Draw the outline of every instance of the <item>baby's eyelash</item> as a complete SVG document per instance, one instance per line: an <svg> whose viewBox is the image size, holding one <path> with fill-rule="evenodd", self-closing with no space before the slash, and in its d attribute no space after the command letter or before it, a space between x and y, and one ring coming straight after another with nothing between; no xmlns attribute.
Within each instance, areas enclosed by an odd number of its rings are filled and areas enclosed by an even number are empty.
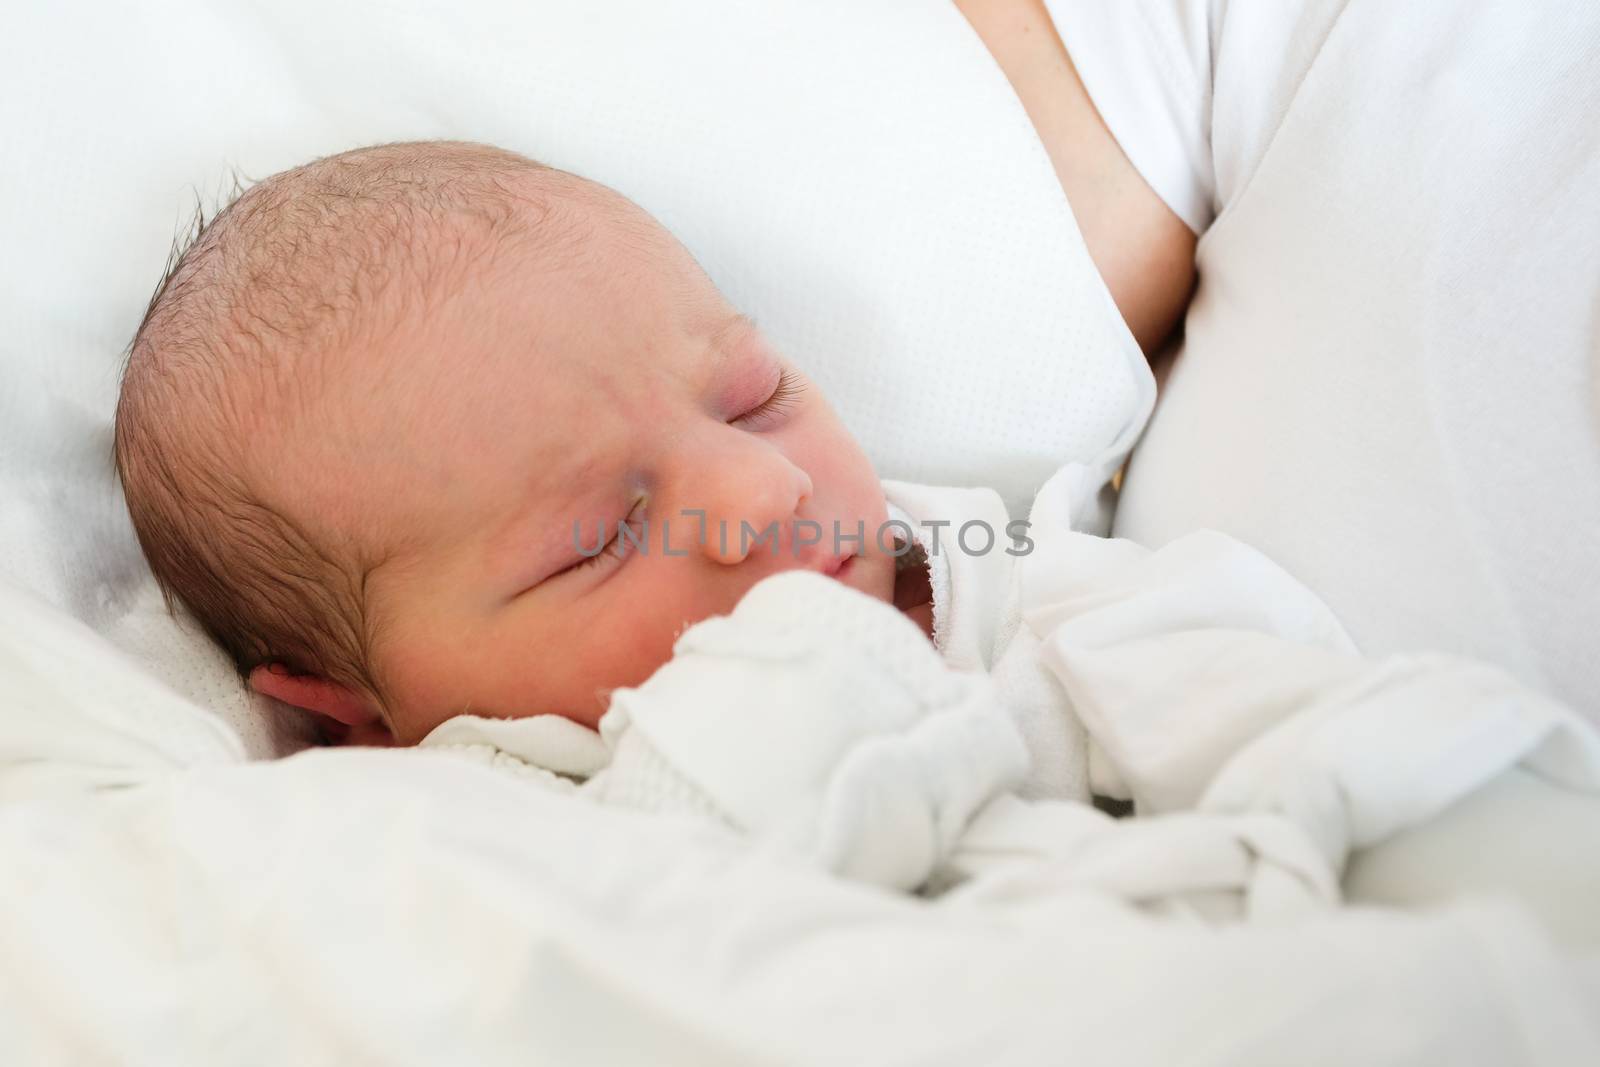
<svg viewBox="0 0 1600 1067"><path fill-rule="evenodd" d="M632 539L628 540L622 536L619 528L614 535L602 548L590 555L584 556L569 566L567 570L579 570L609 559L621 560L626 558L629 552L647 536L638 517L642 506L642 501L633 507L620 526L632 532Z"/></svg>
<svg viewBox="0 0 1600 1067"><path fill-rule="evenodd" d="M764 402L735 420L740 422L771 418L791 408L804 391L805 383L798 374L786 369L780 373L780 377L774 392Z"/></svg>

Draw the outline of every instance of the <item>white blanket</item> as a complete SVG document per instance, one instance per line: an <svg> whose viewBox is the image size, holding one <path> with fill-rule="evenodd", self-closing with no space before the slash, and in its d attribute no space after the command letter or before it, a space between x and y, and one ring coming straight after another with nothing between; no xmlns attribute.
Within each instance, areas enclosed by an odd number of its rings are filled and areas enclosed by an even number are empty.
<svg viewBox="0 0 1600 1067"><path fill-rule="evenodd" d="M1518 910L1481 904L1425 914L1333 913L1293 925L1214 930L1155 921L1048 868L991 895L953 893L933 902L881 892L748 850L702 821L648 816L568 797L429 751L340 750L168 776L132 791L0 807L0 1059L15 1064L526 1064L1041 1064L1071 1058L1124 1065L1359 1064L1588 1066L1596 1062L1594 995Z"/></svg>

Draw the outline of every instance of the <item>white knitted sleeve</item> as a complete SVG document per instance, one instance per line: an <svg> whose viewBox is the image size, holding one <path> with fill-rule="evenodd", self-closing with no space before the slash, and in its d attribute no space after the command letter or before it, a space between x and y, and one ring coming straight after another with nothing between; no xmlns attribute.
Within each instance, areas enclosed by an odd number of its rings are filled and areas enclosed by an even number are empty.
<svg viewBox="0 0 1600 1067"><path fill-rule="evenodd" d="M730 616L704 620L681 635L673 659L639 688L617 691L601 730L614 744L613 760L581 790L603 802L710 816L776 849L800 855L838 874L899 889L922 886L982 805L1019 782L1027 767L1027 753L1013 722L999 710L989 677L950 669L915 625L893 608L829 579L806 572L769 577L750 591Z"/></svg>

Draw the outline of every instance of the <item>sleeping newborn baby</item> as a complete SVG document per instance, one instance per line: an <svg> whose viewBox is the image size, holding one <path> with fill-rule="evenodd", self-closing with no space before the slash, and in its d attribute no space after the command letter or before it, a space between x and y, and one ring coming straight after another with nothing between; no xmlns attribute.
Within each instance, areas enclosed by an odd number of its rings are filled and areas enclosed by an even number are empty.
<svg viewBox="0 0 1600 1067"><path fill-rule="evenodd" d="M661 665L685 625L728 610L760 579L785 569L814 569L882 601L895 596L895 559L869 540L834 550L832 530L878 529L886 520L884 491L864 455L816 389L725 300L683 247L641 209L605 187L486 145L426 142L361 149L268 178L217 216L170 271L133 343L117 414L116 454L134 527L156 577L225 648L256 690L322 716L350 741L415 743L445 719L467 711L494 718L551 712L593 726L613 689L639 684Z"/></svg>
<svg viewBox="0 0 1600 1067"><path fill-rule="evenodd" d="M216 216L171 267L133 341L116 418L116 456L135 530L157 579L228 652L253 689L320 716L335 740L450 750L612 803L695 814L800 852L840 873L906 889L956 881L1021 858L1069 860L1076 875L1141 902L1231 899L1236 914L1274 913L1336 899L1345 857L1419 825L1520 763L1581 789L1600 788L1600 746L1571 714L1486 668L1423 657L1363 661L1322 602L1251 548L1212 533L1195 534L1157 551L1074 532L1074 517L1100 489L1098 474L1069 463L1042 489L1025 524L1013 521L994 492L882 482L818 390L724 299L686 250L640 208L607 188L486 145L418 142L350 151L266 179ZM1143 818L1119 823L1084 803L1093 794L1132 801Z"/></svg>

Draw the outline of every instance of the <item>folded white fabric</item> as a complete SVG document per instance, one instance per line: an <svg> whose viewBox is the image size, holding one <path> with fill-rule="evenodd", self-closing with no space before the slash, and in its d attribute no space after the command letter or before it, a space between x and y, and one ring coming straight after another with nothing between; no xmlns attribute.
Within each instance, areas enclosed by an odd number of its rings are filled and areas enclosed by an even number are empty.
<svg viewBox="0 0 1600 1067"><path fill-rule="evenodd" d="M425 746L454 750L488 765L526 773L557 790L575 790L577 782L594 774L611 760L610 749L597 732L560 716L544 715L512 720L463 715L449 719L427 735Z"/></svg>
<svg viewBox="0 0 1600 1067"><path fill-rule="evenodd" d="M1020 730L1033 758L1028 774L1017 790L1021 796L1089 800L1089 743L1081 724L1069 711L1059 683L1039 658L1037 636L1022 624L1023 591L1009 513L997 492L983 488L948 488L886 480L884 486L893 519L903 522L926 557L933 600L933 639L946 662L959 669L989 671L998 689L998 701ZM1098 478L1076 464L1055 475L1059 485L1075 478L1067 523L1096 506L1087 498L1099 489Z"/></svg>
<svg viewBox="0 0 1600 1067"><path fill-rule="evenodd" d="M1338 875L1295 822L1267 812L1232 816L1187 812L1119 820L1087 805L1061 801L1025 801L1009 796L999 798L980 813L934 878L934 889L955 886L962 897L994 902L1032 894L1047 886L1096 890L1156 914L1210 923L1247 919L1259 922L1302 920L1341 901Z"/></svg>

